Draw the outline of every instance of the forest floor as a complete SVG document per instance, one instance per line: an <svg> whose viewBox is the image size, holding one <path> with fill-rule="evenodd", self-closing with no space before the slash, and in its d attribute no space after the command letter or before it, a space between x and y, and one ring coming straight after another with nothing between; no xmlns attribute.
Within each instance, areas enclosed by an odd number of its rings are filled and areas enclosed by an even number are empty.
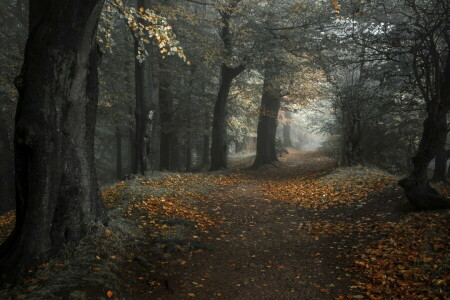
<svg viewBox="0 0 450 300"><path fill-rule="evenodd" d="M156 172L103 188L102 194L109 212L110 221L108 227L97 227L78 247L47 263L30 270L20 283L0 291L0 299L240 299L450 299L450 211L416 212L396 184L398 178L376 169L363 167L337 168L334 160L319 152L303 152L290 150L278 166L268 166L258 170L245 169L252 157L246 156L231 161L235 168L231 171L190 174ZM7 235L14 221L13 213L0 216L0 241ZM443 193L450 194L450 187L438 186Z"/></svg>

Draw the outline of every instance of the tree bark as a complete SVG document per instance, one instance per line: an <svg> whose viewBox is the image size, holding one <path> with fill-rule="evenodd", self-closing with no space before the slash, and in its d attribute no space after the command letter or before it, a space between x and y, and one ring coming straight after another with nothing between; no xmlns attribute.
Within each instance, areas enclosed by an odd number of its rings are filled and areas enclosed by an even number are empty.
<svg viewBox="0 0 450 300"><path fill-rule="evenodd" d="M280 109L281 89L274 79L275 79L275 74L273 74L275 66L269 62L269 67L266 67L263 89L257 132L256 158L253 167L256 168L265 164L270 164L278 161L276 150L276 134L278 123L278 114Z"/></svg>
<svg viewBox="0 0 450 300"><path fill-rule="evenodd" d="M116 134L116 178L119 180L123 180L123 175L122 156L122 136L120 131L121 130L117 128L116 131L115 136Z"/></svg>
<svg viewBox="0 0 450 300"><path fill-rule="evenodd" d="M14 145L15 149L16 187L16 225L14 231L0 248L0 273L10 279L26 268L45 260L57 253L65 246L75 245L87 232L90 226L96 222L106 220L99 192L94 163L94 136L98 95L98 75L97 71L98 51L95 45L96 32L103 1L91 0L54 1L50 0L30 1L30 27L22 70L15 82L19 92L19 97L16 115Z"/></svg>
<svg viewBox="0 0 450 300"><path fill-rule="evenodd" d="M134 131L131 127L129 130L129 135L130 151L129 155L131 168L130 173L133 174L134 174L133 169L136 163L135 162L136 159L135 154L135 142Z"/></svg>
<svg viewBox="0 0 450 300"><path fill-rule="evenodd" d="M3 130L0 130L0 135L1 139L0 144L0 151L2 158L0 161L0 170L2 170L0 174L0 195L2 195L2 199L0 201L0 215L8 211L13 210L15 206L14 197L14 156L12 135L7 124L6 120L0 119L0 127Z"/></svg>
<svg viewBox="0 0 450 300"><path fill-rule="evenodd" d="M136 160L134 161L133 172L135 174L139 173L144 175L147 170L146 155L146 143L145 138L147 129L149 124L149 120L148 116L152 105L152 92L150 89L154 87L150 56L142 62L135 58L135 95L136 99L135 110L135 139L134 148ZM145 9L150 7L151 1L147 0L137 0L137 7L138 9L142 7ZM138 50L138 42L135 37L135 54Z"/></svg>
<svg viewBox="0 0 450 300"><path fill-rule="evenodd" d="M446 133L444 138L444 136L442 136L438 142L439 143L435 158L435 167L433 176L432 181L437 182L445 182L447 181L446 177L447 165L447 152L445 148L448 132ZM447 128L448 124L446 124Z"/></svg>
<svg viewBox="0 0 450 300"><path fill-rule="evenodd" d="M433 175L432 181L437 182L446 182L447 180L446 176L447 166L447 157L445 148L441 148L437 151L435 159L435 167Z"/></svg>
<svg viewBox="0 0 450 300"><path fill-rule="evenodd" d="M407 197L410 202L420 209L429 209L450 208L450 200L440 194L433 188L429 184L427 173L429 164L434 157L441 144L443 139L445 141L447 133L447 124L446 119L447 109L441 107L436 110L438 111L434 114L429 113L424 123L424 128L418 150L412 161L413 165L413 170L409 177L400 180L398 184L404 189Z"/></svg>
<svg viewBox="0 0 450 300"><path fill-rule="evenodd" d="M450 199L443 196L436 190L429 185L427 174L429 163L436 155L439 150L445 147L445 143L448 132L447 123L447 115L450 108L450 49L446 50L446 62L442 72L436 71L436 81L432 86L438 92L427 100L427 117L423 124L423 131L417 152L412 160L413 166L413 170L409 176L397 182L405 191L407 197L410 202L420 209L435 209L450 208ZM447 46L450 46L450 39L447 39ZM424 97L428 95L423 93Z"/></svg>
<svg viewBox="0 0 450 300"><path fill-rule="evenodd" d="M134 115L135 113L134 148L134 155L135 159L133 162L132 173L135 174L141 173L142 175L145 171L144 160L144 152L145 116L146 116L145 109L145 76L146 78L145 66L146 62L139 62L135 57L135 98L136 98ZM137 54L138 43L136 40L134 50Z"/></svg>
<svg viewBox="0 0 450 300"><path fill-rule="evenodd" d="M160 83L159 102L160 121L161 127L160 150L160 161L159 166L160 170L170 170L170 157L172 137L173 134L172 129L172 113L173 108L172 97L170 90L170 86L165 83L161 79Z"/></svg>
<svg viewBox="0 0 450 300"><path fill-rule="evenodd" d="M172 133L171 135L170 144L169 158L170 162L169 170L174 171L179 171L180 169L180 163L181 159L180 158L180 150L181 146L177 135L176 133Z"/></svg>
<svg viewBox="0 0 450 300"><path fill-rule="evenodd" d="M212 171L227 168L227 148L226 129L227 102L229 93L231 88L232 82L237 76L245 70L245 66L242 64L233 68L229 67L223 62L220 67L220 84L217 98L214 109L212 133L211 154L211 163L210 170ZM230 20L234 9L236 8L240 1L233 1L224 9L219 9L219 12L222 18L223 25L221 29L220 35L224 48L224 56L230 59L233 55L233 46Z"/></svg>
<svg viewBox="0 0 450 300"><path fill-rule="evenodd" d="M211 165L210 170L212 171L227 168L227 148L226 129L227 102L229 93L231 88L232 82L237 76L246 69L243 65L233 68L231 68L224 64L221 64L221 77L219 90L214 109L212 133L211 156Z"/></svg>
<svg viewBox="0 0 450 300"><path fill-rule="evenodd" d="M204 124L203 143L202 168L206 168L209 166L210 162L210 138L208 133L210 129L210 120L208 111L205 108L204 119Z"/></svg>

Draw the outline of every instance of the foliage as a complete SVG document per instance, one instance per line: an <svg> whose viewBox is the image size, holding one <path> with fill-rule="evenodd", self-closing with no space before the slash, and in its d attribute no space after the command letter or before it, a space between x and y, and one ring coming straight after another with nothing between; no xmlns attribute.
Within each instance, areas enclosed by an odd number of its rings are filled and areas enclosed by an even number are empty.
<svg viewBox="0 0 450 300"><path fill-rule="evenodd" d="M138 9L125 4L122 0L112 0L107 2L102 13L102 18L103 22L99 26L99 31L98 42L102 43L106 49L111 49L113 41L111 38L114 24L114 17L118 17L125 21L137 44L137 49L136 58L141 62L150 54L146 49L145 44L150 44L153 39L164 58L171 55L177 55L186 62L186 57L175 35L172 30L172 26L168 24L167 19L157 14L151 9L140 7Z"/></svg>

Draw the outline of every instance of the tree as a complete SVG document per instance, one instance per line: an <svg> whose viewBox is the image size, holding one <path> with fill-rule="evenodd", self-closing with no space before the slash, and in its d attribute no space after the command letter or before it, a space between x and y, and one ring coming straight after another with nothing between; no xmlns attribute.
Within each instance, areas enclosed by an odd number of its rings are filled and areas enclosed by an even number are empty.
<svg viewBox="0 0 450 300"><path fill-rule="evenodd" d="M15 81L19 94L14 141L16 169L16 225L12 234L0 248L0 268L2 275L15 275L29 265L45 259L56 253L65 245L76 242L85 235L91 225L100 221L105 222L105 216L99 194L94 163L94 144L95 114L98 96L98 78L97 74L98 50L96 43L96 30L102 7L103 1L90 0L56 1L30 2L29 33L25 53L25 58L21 73Z"/></svg>
<svg viewBox="0 0 450 300"><path fill-rule="evenodd" d="M100 50L97 44L97 28L104 1L90 0L58 1L46 0L30 3L29 16L29 33L25 50L25 57L21 72L14 82L18 91L19 98L16 112L14 144L15 153L16 225L12 233L0 247L0 275L12 278L25 268L44 260L57 253L65 246L75 245L98 222L107 222L100 196L95 167L94 145L97 105L99 93L98 66ZM158 36L160 48L171 54L185 55L175 45L175 41L165 21L152 36ZM135 27L141 28L137 21L124 11L127 22L136 23ZM155 16L151 11L140 11L140 17ZM123 2L118 0L113 3L123 9Z"/></svg>
<svg viewBox="0 0 450 300"><path fill-rule="evenodd" d="M273 163L278 160L275 149L278 114L282 104L288 110L288 106L294 106L305 102L310 99L300 86L302 76L297 76L302 73L310 73L306 69L311 63L310 53L312 49L311 44L317 43L316 35L318 27L331 20L331 16L326 14L329 7L315 1L300 2L265 1L258 8L258 15L260 20L257 32L256 45L260 59L259 67L264 75L264 82L258 126L256 158L253 167Z"/></svg>
<svg viewBox="0 0 450 300"><path fill-rule="evenodd" d="M410 76L404 76L409 83L411 90L418 92L424 104L425 111L427 115L423 123L423 130L417 150L412 160L412 170L409 176L399 181L399 185L403 187L410 202L421 209L429 209L450 207L450 200L442 196L429 185L427 174L428 165L438 151L444 148L447 134L447 114L450 107L450 35L449 31L450 9L448 1L440 0L410 1L403 2L382 1L375 3L362 4L357 2L349 4L350 18L348 27L360 27L361 34L352 36L356 43L372 51L372 60L397 62L399 69L403 65L409 66L411 71ZM348 23L344 18L343 23Z"/></svg>
<svg viewBox="0 0 450 300"><path fill-rule="evenodd" d="M8 211L14 208L14 152L13 145L14 119L15 109L17 105L17 91L13 84L14 76L18 74L22 63L23 53L23 49L25 44L28 25L27 15L28 13L28 1L23 0L11 1L2 0L0 3L0 37L2 41L2 47L0 47L0 63L2 67L0 70L0 129L0 154L2 158L0 162L0 168L2 171L0 175L0 193L2 196L0 203L0 213Z"/></svg>
<svg viewBox="0 0 450 300"><path fill-rule="evenodd" d="M134 113L135 117L134 146L133 144L134 156L132 170L134 174L139 173L143 175L147 171L146 154L146 148L145 137L150 120L149 115L151 108L155 106L154 101L154 89L158 88L154 80L152 69L153 68L150 53L153 51L149 51L145 60L140 59L139 55L136 56L135 61L135 94L136 100ZM133 33L136 53L144 50L142 47L143 32ZM137 9L144 11L150 8L151 1L147 0L137 0ZM149 26L148 22L143 25Z"/></svg>
<svg viewBox="0 0 450 300"><path fill-rule="evenodd" d="M258 167L265 164L269 164L278 161L276 149L276 134L278 123L278 115L281 105L282 92L280 83L277 77L279 71L278 66L279 62L274 58L269 58L266 62L265 68L263 90L261 102L259 118L257 130L257 137L256 156L253 167Z"/></svg>
<svg viewBox="0 0 450 300"><path fill-rule="evenodd" d="M217 97L214 108L212 132L211 157L211 165L210 170L214 171L227 167L227 158L228 150L226 136L226 126L227 102L233 80L246 69L243 63L233 67L230 67L226 62L222 62L220 66L220 82ZM231 0L228 6L218 9L221 16L222 26L220 36L224 46L224 57L229 60L233 57L233 35L230 22L233 14L241 0Z"/></svg>

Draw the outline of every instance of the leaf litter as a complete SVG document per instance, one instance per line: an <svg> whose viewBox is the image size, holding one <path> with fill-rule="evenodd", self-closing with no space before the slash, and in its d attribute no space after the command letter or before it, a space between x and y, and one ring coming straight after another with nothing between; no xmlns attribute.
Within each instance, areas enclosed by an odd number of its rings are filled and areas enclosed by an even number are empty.
<svg viewBox="0 0 450 300"><path fill-rule="evenodd" d="M243 171L231 173L196 174L154 173L144 177L137 177L102 189L102 196L110 218L108 228L93 223L92 231L75 250L65 252L56 258L31 270L17 286L0 291L1 299L57 299L61 297L81 299L124 299L144 299L153 297L170 298L174 290L186 289L185 298L201 298L202 293L217 276L209 271L191 283L193 290L186 283L176 287L161 270L171 271L181 268L193 268L194 255L204 250L192 246L195 240L207 239L219 243L231 242L233 237L234 220L222 218L223 207L218 207L211 193L228 201L233 196L227 190L241 185L240 193L251 199L256 196L249 194L252 186L260 186L252 191L262 202L273 201L298 206L300 219L287 232L296 233L299 240L306 234L312 236L310 254L311 263L337 268L326 284L305 271L301 274L296 269L293 276L298 284L317 289L316 299L448 299L450 282L449 225L450 211L430 212L414 212L407 209L395 217L388 215L404 200L395 185L397 178L374 168L355 167L337 169L332 171L318 170L303 174L292 172L283 177ZM14 212L0 216L0 241L4 240L14 227ZM288 272L293 266L270 260L259 272L267 276L273 272ZM313 165L328 161L320 156L308 156L296 168L314 169ZM257 287L275 293L282 293L273 281L263 282L250 278ZM236 237L242 243L252 243L252 236L241 229ZM214 288L211 296L227 298L227 288ZM233 289L246 289L250 283L233 283ZM439 184L438 190L450 196L450 187ZM270 239L273 235L272 230L263 230L261 237ZM172 256L166 250L170 247L181 254ZM284 215L278 215L275 224L283 224ZM238 270L242 267L232 261L228 267ZM260 255L249 255L247 259L257 262ZM287 173L287 166L272 172ZM385 210L373 210L389 203ZM258 223L251 223L251 228L257 228ZM261 249L269 256L271 250ZM158 294L162 289L167 292Z"/></svg>

